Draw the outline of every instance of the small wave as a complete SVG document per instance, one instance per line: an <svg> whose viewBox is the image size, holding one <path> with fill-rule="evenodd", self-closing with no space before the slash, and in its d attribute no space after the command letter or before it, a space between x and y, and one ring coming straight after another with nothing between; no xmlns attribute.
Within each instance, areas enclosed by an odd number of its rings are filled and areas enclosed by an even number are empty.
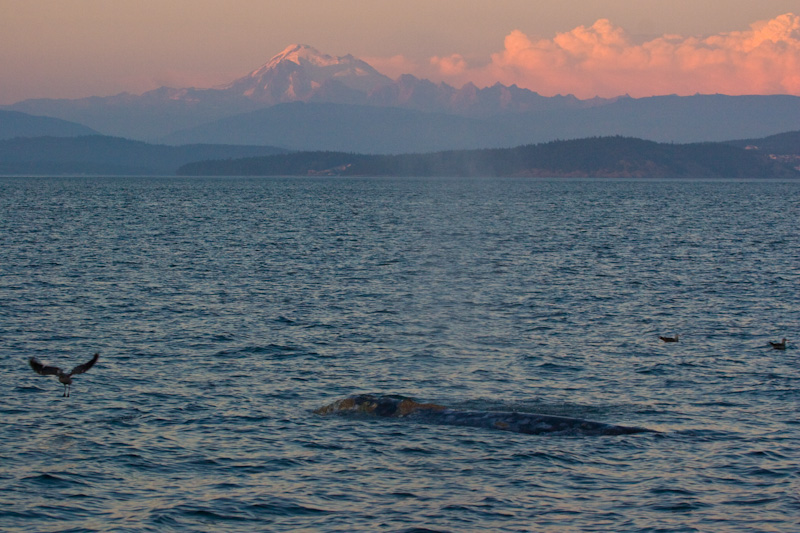
<svg viewBox="0 0 800 533"><path fill-rule="evenodd" d="M322 323L311 323L313 324L308 324L303 327L306 329L315 329L332 330L337 329L337 326L332 324Z"/></svg>
<svg viewBox="0 0 800 533"><path fill-rule="evenodd" d="M559 364L550 362L544 362L536 366L537 368L545 370L549 370L557 372L579 372L584 370L584 368L576 366L564 365Z"/></svg>
<svg viewBox="0 0 800 533"><path fill-rule="evenodd" d="M674 374L674 370L670 366L666 364L657 364L655 365L638 369L635 372L642 375L669 375Z"/></svg>
<svg viewBox="0 0 800 533"><path fill-rule="evenodd" d="M144 416L143 412L136 409L121 409L120 412L113 415L105 421L107 423L111 425L125 425L130 424Z"/></svg>
<svg viewBox="0 0 800 533"><path fill-rule="evenodd" d="M182 517L187 517L191 520L199 517L204 523L226 521L250 521L255 519L266 520L272 517L293 517L313 515L323 515L336 512L278 498L272 498L266 502L243 503L224 498L210 501L205 505L185 504L176 506L168 511L162 511L157 519L162 524L164 520L171 521L183 522Z"/></svg>
<svg viewBox="0 0 800 533"><path fill-rule="evenodd" d="M253 345L235 349L226 349L218 351L212 357L223 358L229 358L232 356L242 356L266 354L283 355L302 353L302 350L293 346L274 344L266 345Z"/></svg>
<svg viewBox="0 0 800 533"><path fill-rule="evenodd" d="M666 494L670 494L686 496L694 496L694 493L692 491L678 487L659 487L651 490L650 493L660 495Z"/></svg>
<svg viewBox="0 0 800 533"><path fill-rule="evenodd" d="M713 505L699 501L677 501L679 502L655 505L651 507L654 510L665 512L683 513L711 507Z"/></svg>
<svg viewBox="0 0 800 533"><path fill-rule="evenodd" d="M449 530L439 530L424 528L414 527L398 531L398 533L449 533Z"/></svg>
<svg viewBox="0 0 800 533"><path fill-rule="evenodd" d="M63 488L86 485L85 482L67 477L62 474L60 475L48 473L44 473L33 476L24 477L22 481L37 485L48 487Z"/></svg>
<svg viewBox="0 0 800 533"><path fill-rule="evenodd" d="M409 492L392 492L388 495L398 498L403 499L416 499L420 497L416 494Z"/></svg>
<svg viewBox="0 0 800 533"><path fill-rule="evenodd" d="M419 447L404 447L397 450L400 453L406 455L435 455L437 452L432 451L431 449Z"/></svg>
<svg viewBox="0 0 800 533"><path fill-rule="evenodd" d="M797 472L791 471L786 471L782 472L762 467L754 467L746 470L746 478L764 478L779 479L789 477L795 477Z"/></svg>
<svg viewBox="0 0 800 533"><path fill-rule="evenodd" d="M307 442L302 444L303 447L309 449L316 449L329 451L330 450L342 450L346 448L340 444L334 443Z"/></svg>
<svg viewBox="0 0 800 533"><path fill-rule="evenodd" d="M772 505L781 501L781 499L776 497L765 497L763 498L750 498L734 499L722 502L720 503L727 505L747 507Z"/></svg>
<svg viewBox="0 0 800 533"><path fill-rule="evenodd" d="M246 354L283 354L300 351L298 348L291 346L275 344L271 344L264 346L251 346L241 349L239 353Z"/></svg>

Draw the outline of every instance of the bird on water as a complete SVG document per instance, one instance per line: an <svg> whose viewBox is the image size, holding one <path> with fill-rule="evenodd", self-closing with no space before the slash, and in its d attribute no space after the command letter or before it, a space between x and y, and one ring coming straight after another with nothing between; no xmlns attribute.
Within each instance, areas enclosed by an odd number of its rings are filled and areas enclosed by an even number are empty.
<svg viewBox="0 0 800 533"><path fill-rule="evenodd" d="M769 343L774 349L785 350L787 345L787 339L783 338L781 342L777 342L769 341Z"/></svg>
<svg viewBox="0 0 800 533"><path fill-rule="evenodd" d="M99 357L99 353L95 353L91 360L75 367L68 373L64 371L60 368L55 366L45 365L39 361L36 357L30 357L29 362L31 367L38 375L53 375L57 376L59 381L64 385L64 392L63 397L69 397L70 387L73 381L72 376L84 373L91 369L97 361Z"/></svg>
<svg viewBox="0 0 800 533"><path fill-rule="evenodd" d="M677 334L673 337L659 336L659 339L663 341L668 343L671 342L678 342L679 340L679 335Z"/></svg>

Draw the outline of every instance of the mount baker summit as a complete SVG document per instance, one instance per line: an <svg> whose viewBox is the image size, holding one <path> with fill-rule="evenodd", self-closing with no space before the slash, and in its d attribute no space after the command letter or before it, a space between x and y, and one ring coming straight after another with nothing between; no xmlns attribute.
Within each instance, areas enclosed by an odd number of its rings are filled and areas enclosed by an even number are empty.
<svg viewBox="0 0 800 533"><path fill-rule="evenodd" d="M252 72L225 85L213 88L160 88L138 95L124 93L112 96L75 99L36 99L19 102L3 109L76 122L105 135L172 144L207 143L271 145L293 150L344 150L378 153L504 147L562 139L609 135L623 135L664 142L720 141L735 138L755 138L798 129L800 122L800 98L792 96L736 96L714 95L596 98L582 101L571 95L543 96L529 89L498 84L482 89L470 83L458 88L405 74L393 80L352 55L333 57L306 45L291 45Z"/></svg>

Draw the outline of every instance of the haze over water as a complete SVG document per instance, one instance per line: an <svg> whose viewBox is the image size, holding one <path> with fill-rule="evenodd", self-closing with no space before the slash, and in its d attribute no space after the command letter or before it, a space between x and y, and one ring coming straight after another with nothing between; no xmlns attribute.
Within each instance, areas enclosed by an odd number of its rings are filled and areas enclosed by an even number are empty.
<svg viewBox="0 0 800 533"><path fill-rule="evenodd" d="M796 531L800 523L798 350L800 265L800 183L768 181L722 182L487 179L1 178L0 367L6 385L0 389L0 529L7 531L298 531ZM656 429L660 433L600 437L527 435L465 427L420 425L404 421L314 415L312 409L360 392L400 394L459 408L532 411ZM100 352L98 365L77 379L69 399L55 378L36 376L27 365L28 356L69 368ZM789 350L771 350L766 341L789 337ZM680 343L662 344L657 337L680 333Z"/></svg>

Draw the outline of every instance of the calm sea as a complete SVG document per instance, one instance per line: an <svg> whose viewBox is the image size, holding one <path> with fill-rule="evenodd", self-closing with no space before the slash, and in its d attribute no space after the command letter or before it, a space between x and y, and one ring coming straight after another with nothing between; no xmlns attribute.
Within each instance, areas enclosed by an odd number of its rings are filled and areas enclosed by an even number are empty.
<svg viewBox="0 0 800 533"><path fill-rule="evenodd" d="M0 191L0 531L665 531L735 532L800 531L800 353L800 217L800 182L749 181L723 182L488 179L1 178ZM398 394L459 408L531 411L655 429L660 433L619 436L535 436L467 427L423 425L400 419L368 419L314 415L313 409L355 393ZM69 399L56 379L33 374L28 357L70 368L98 352L99 364L76 379ZM767 343L788 337L788 350L772 350ZM657 337L676 334L681 342L664 345Z"/></svg>

